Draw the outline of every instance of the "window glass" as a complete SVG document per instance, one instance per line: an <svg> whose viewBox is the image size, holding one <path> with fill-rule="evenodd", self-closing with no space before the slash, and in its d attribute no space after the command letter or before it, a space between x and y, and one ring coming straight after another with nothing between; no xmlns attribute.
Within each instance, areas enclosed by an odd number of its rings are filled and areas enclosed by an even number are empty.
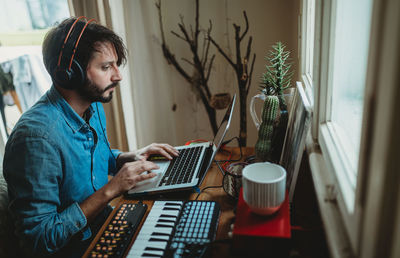
<svg viewBox="0 0 400 258"><path fill-rule="evenodd" d="M302 78L306 93L308 98L311 103L313 103L313 71L314 45L315 23L315 0L303 0L302 20L302 47L301 68Z"/></svg>
<svg viewBox="0 0 400 258"><path fill-rule="evenodd" d="M334 51L333 57L331 105L330 121L338 140L337 144L341 147L344 156L351 168L350 177L353 185L355 185L359 153L363 107L364 93L367 65L370 31L372 4L372 0L363 0L345 1L337 1L333 45Z"/></svg>
<svg viewBox="0 0 400 258"><path fill-rule="evenodd" d="M0 0L0 42L3 46L24 45L41 45L42 40L48 28L53 26L57 22L61 21L69 16L68 0L15 0L11 1L7 0Z"/></svg>
<svg viewBox="0 0 400 258"><path fill-rule="evenodd" d="M313 58L314 42L314 38L315 18L315 0L309 0L307 3L307 32L306 32L308 44L307 45L308 47L306 57L307 63L306 68L306 72L310 77L310 79L312 79L313 71Z"/></svg>

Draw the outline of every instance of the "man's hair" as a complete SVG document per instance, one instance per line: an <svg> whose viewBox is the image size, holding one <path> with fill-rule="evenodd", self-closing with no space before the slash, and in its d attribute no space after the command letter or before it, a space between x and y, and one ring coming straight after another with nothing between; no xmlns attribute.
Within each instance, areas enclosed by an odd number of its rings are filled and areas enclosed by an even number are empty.
<svg viewBox="0 0 400 258"><path fill-rule="evenodd" d="M86 74L86 69L90 60L97 49L99 41L100 43L110 42L114 46L118 57L117 64L118 66L126 62L126 48L121 38L108 28L99 24L92 22L86 28L79 42L74 58L80 65ZM56 60L58 60L61 48L70 28L77 18L74 16L63 21L58 25L54 27L46 34L42 47L43 59L46 69L52 77L52 72L57 64ZM81 23L86 23L86 20L79 20L75 26Z"/></svg>

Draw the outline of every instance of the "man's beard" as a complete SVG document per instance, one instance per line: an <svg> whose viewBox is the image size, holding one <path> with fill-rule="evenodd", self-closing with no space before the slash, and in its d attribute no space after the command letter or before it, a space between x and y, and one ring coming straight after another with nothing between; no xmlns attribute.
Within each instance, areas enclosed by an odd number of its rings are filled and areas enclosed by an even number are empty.
<svg viewBox="0 0 400 258"><path fill-rule="evenodd" d="M119 84L116 82L109 85L103 90L96 84L87 78L85 83L83 87L78 87L78 90L79 94L87 100L91 102L98 102L107 103L111 101L113 92L110 92L108 96L104 97L103 94L108 90L117 86Z"/></svg>

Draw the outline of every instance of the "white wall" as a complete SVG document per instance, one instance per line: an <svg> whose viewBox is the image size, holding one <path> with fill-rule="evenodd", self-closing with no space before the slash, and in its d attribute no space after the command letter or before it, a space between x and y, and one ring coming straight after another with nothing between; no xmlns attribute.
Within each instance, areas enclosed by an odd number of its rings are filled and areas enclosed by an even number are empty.
<svg viewBox="0 0 400 258"><path fill-rule="evenodd" d="M182 144L189 139L212 139L212 132L202 103L196 99L188 84L171 65L168 65L162 54L158 17L155 1L137 0L133 1L124 1L127 45L129 52L129 61L132 68L132 99L135 109L135 114L131 116L135 120L138 142L138 147L153 142L168 142L172 144ZM235 54L233 22L240 25L243 32L245 25L243 14L243 9L247 12L250 28L248 34L253 36L252 53L256 53L257 57L254 69L251 88L247 100L249 105L250 97L258 93L259 80L265 66L264 55L277 40L286 43L288 50L291 50L295 68L297 73L297 35L299 2L290 0L254 0L250 1L238 0L220 1L200 0L200 24L205 30L208 26L208 20L211 19L213 24L212 37L222 46L227 47L227 31L229 35L231 52ZM187 27L194 22L195 1L181 0L167 0L162 2L163 10L164 31L169 47L179 60L182 56L190 60L191 54L186 43L171 34L170 30L178 31L179 14L184 15L184 21ZM212 93L229 92L233 94L238 92L237 82L231 66L217 53L214 67L209 83ZM248 111L247 120L248 146L254 146L257 139L257 132ZM233 123L228 138L239 135L239 105L237 105ZM248 35L242 43L242 53L247 45ZM218 111L218 122L225 111ZM191 67L183 62L183 66L190 72ZM171 108L175 103L177 108L174 113ZM211 46L211 54L216 52L215 48Z"/></svg>

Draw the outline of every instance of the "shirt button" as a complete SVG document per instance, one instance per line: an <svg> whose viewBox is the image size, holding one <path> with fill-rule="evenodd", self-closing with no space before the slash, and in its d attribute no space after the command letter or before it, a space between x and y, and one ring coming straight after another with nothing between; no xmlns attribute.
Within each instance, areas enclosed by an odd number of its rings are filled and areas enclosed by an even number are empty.
<svg viewBox="0 0 400 258"><path fill-rule="evenodd" d="M92 138L91 137L88 138L91 142Z"/></svg>

